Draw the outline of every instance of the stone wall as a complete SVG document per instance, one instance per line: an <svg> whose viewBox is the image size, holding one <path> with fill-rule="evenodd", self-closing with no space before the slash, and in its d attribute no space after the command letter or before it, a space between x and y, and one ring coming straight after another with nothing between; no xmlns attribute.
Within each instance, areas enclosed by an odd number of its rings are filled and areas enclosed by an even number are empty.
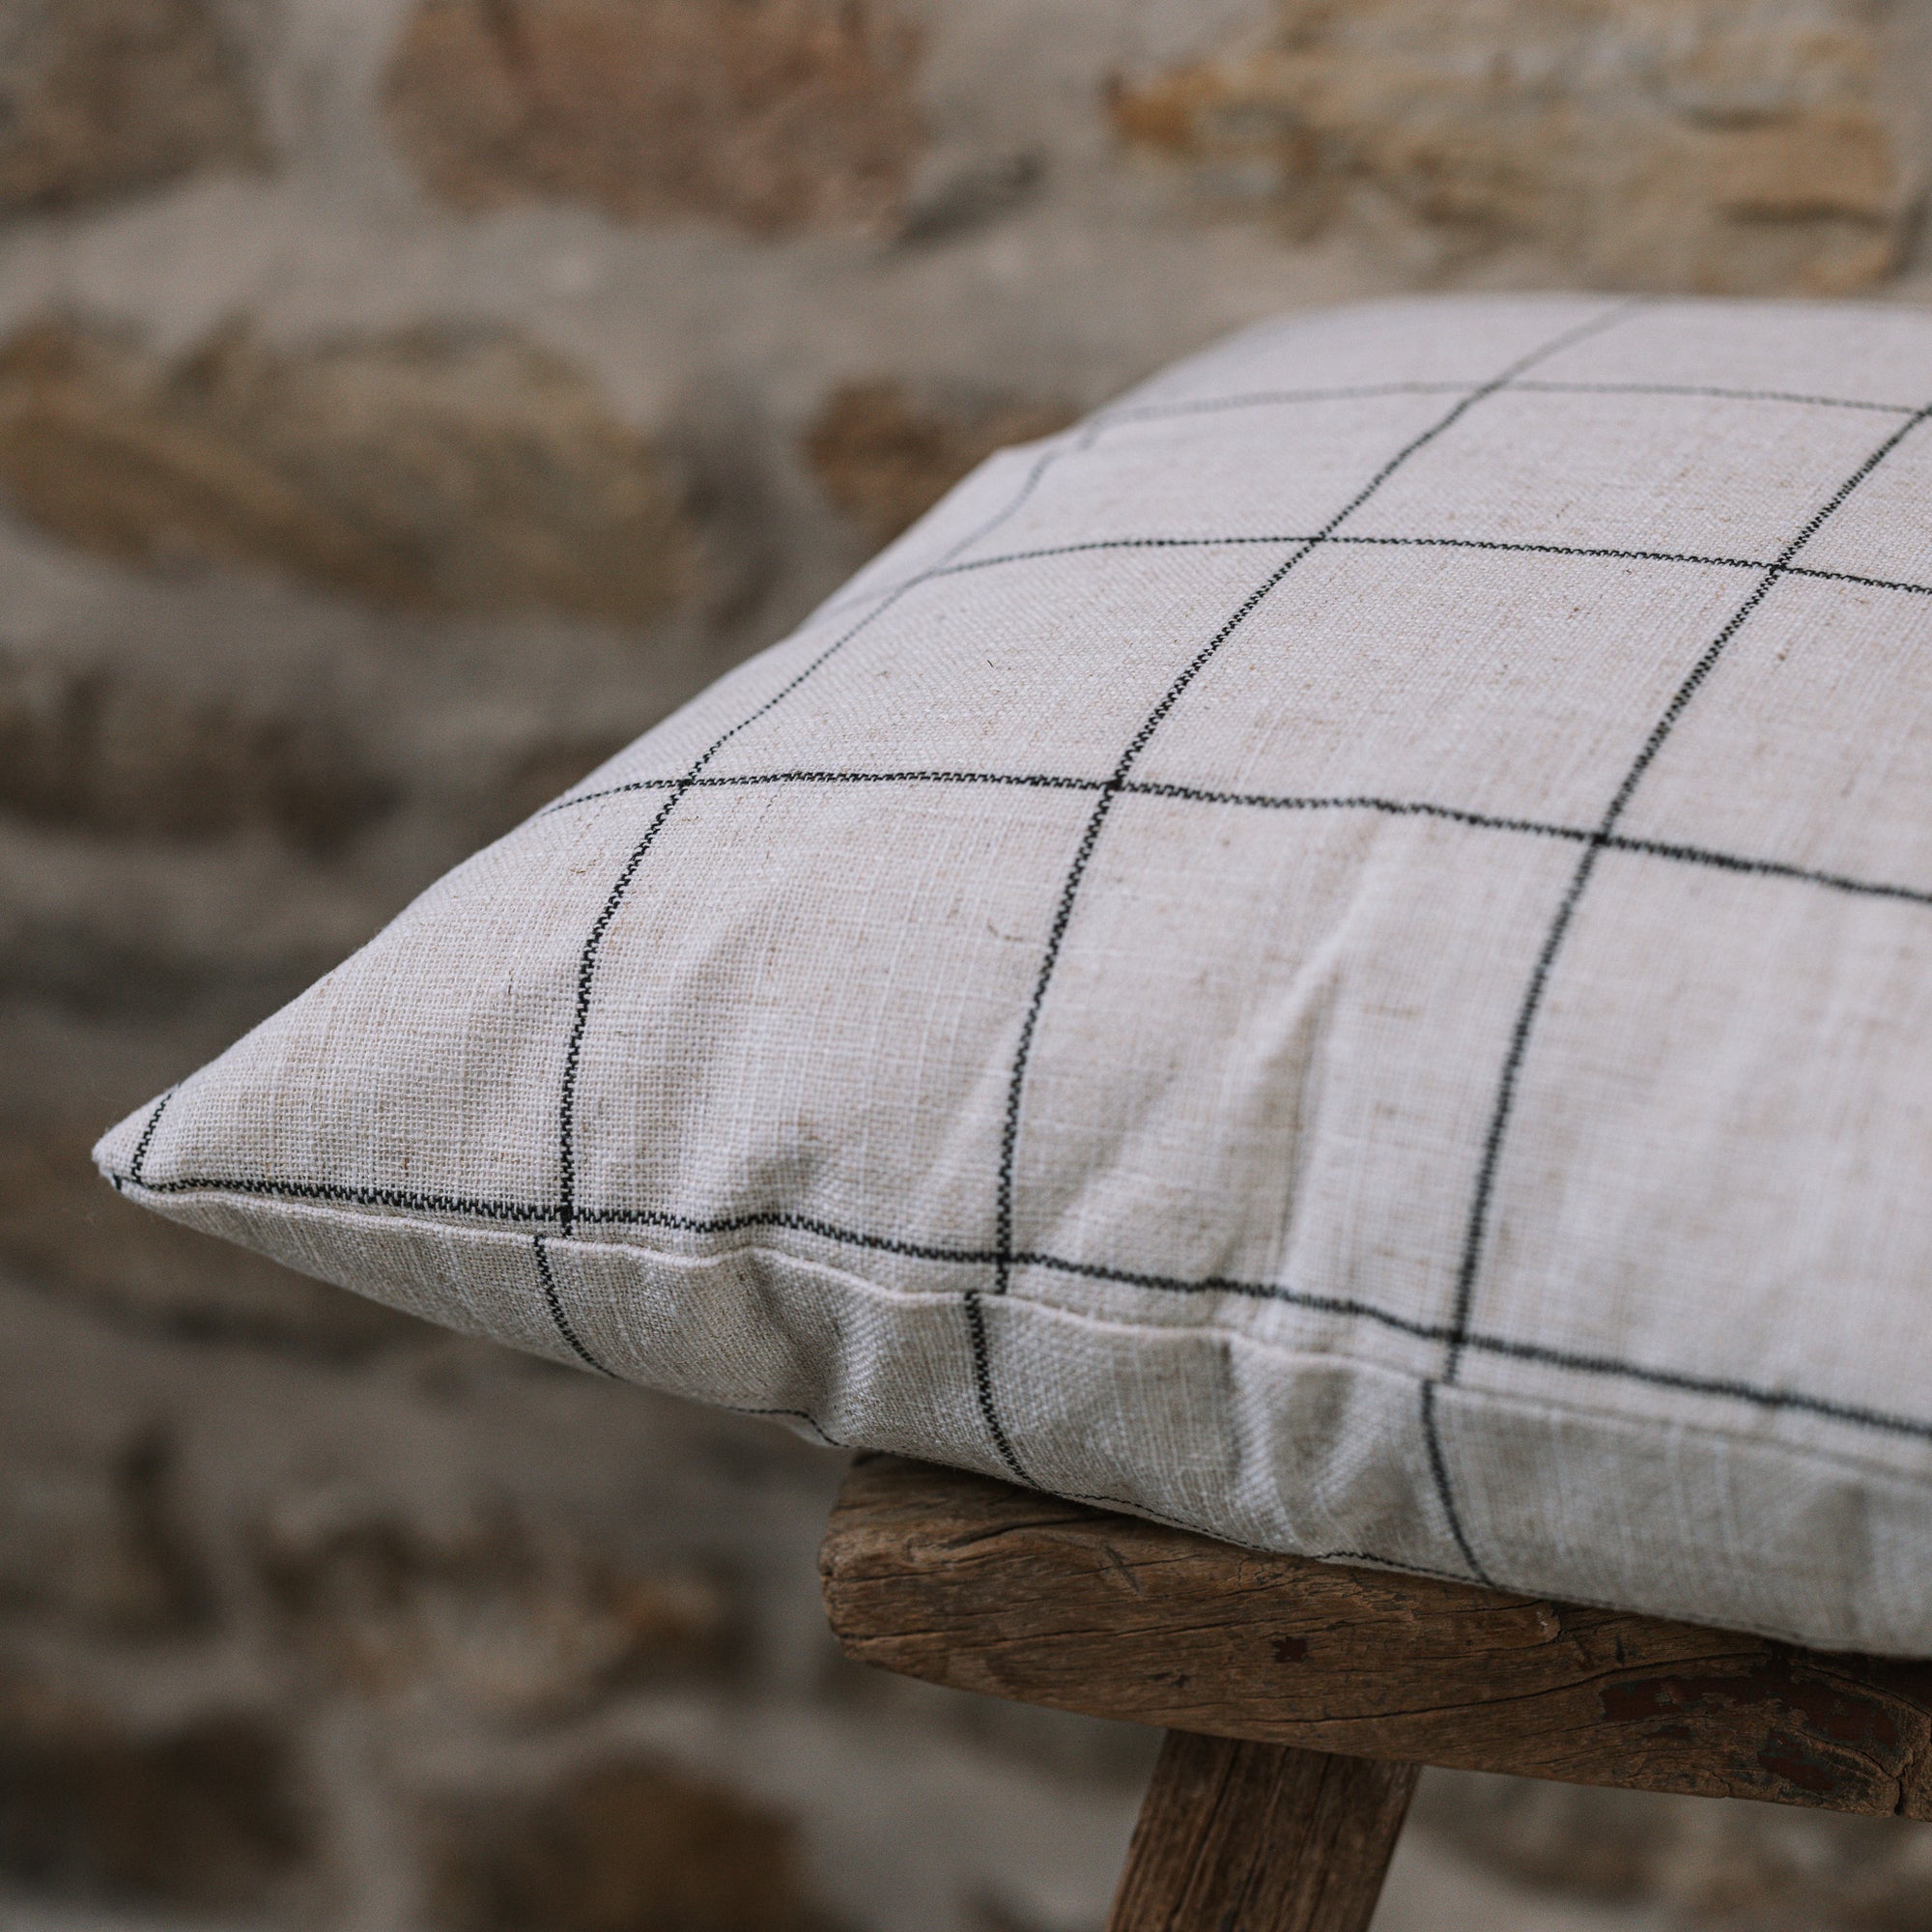
<svg viewBox="0 0 1932 1932"><path fill-rule="evenodd" d="M874 1680L838 1662L818 1624L811 1558L838 1460L782 1435L464 1343L139 1215L95 1181L84 1156L98 1130L305 984L437 875L792 622L994 446L1044 433L1172 356L1268 312L1408 288L1577 285L1932 296L1918 227L1932 158L1932 0L0 0L0 1921L28 1928L190 1924L432 1932L1097 1932L1151 1751L1147 1736ZM1932 1926L1932 1844L1920 1831L1438 1777L1385 1908L1385 1927Z"/></svg>

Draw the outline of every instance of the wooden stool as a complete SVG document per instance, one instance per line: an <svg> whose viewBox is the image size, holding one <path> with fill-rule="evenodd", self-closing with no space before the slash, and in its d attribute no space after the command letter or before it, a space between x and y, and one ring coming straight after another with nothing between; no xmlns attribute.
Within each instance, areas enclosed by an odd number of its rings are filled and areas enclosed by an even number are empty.
<svg viewBox="0 0 1932 1932"><path fill-rule="evenodd" d="M1358 1932L1369 1923L1421 1764L1461 1767L1582 1783L1754 1799L1857 1813L1932 1819L1932 1665L1814 1653L1768 1640L1450 1582L1256 1552L989 1480L886 1456L856 1461L829 1526L820 1558L828 1618L845 1653L867 1663L959 1689L1169 1728L1109 1922L1109 1932Z"/></svg>

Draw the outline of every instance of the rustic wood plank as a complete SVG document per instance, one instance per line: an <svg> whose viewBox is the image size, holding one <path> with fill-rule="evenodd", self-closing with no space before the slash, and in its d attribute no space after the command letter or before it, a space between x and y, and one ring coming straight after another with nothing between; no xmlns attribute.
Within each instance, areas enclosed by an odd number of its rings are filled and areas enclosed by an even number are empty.
<svg viewBox="0 0 1932 1932"><path fill-rule="evenodd" d="M821 1556L828 1617L848 1655L903 1674L1037 1704L1186 1730L1362 1756L1515 1773L1568 1781L1756 1799L1852 1812L1932 1819L1932 1665L1813 1653L1759 1638L1463 1585L1256 1552L976 1477L880 1456L854 1464Z"/></svg>
<svg viewBox="0 0 1932 1932"><path fill-rule="evenodd" d="M1419 1767L1338 1756L1285 1747L1174 1731L1167 1738L1137 1825L1106 1932L1367 1932L1413 1790Z"/></svg>

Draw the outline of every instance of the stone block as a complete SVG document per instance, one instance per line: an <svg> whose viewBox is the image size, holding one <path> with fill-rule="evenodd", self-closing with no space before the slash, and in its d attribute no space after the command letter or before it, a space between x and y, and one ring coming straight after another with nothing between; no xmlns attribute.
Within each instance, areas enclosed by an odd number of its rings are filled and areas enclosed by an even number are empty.
<svg viewBox="0 0 1932 1932"><path fill-rule="evenodd" d="M428 1918L441 1932L812 1932L826 1923L806 1895L795 1831L789 1821L720 1786L702 1782L651 1759L611 1758L543 1790L489 1802L445 1806L431 1816Z"/></svg>
<svg viewBox="0 0 1932 1932"><path fill-rule="evenodd" d="M208 165L259 166L264 155L254 114L214 7L206 0L0 0L0 213L83 204L162 183Z"/></svg>
<svg viewBox="0 0 1932 1932"><path fill-rule="evenodd" d="M0 1420L0 1449L8 1478L0 1487L0 1610L112 1637L148 1638L196 1633L212 1621L214 1601L204 1567L180 1519L174 1492L174 1450L166 1432L153 1425L116 1433L104 1443L66 1434L53 1438L11 1414Z"/></svg>
<svg viewBox="0 0 1932 1932"><path fill-rule="evenodd" d="M179 359L164 360L99 329L58 319L25 327L0 348L0 489L15 513L83 549L154 569L220 562L269 565L319 585L407 610L493 612L543 607L611 623L642 625L670 614L693 592L696 545L674 485L652 444L618 419L585 378L561 358L508 331L426 331L347 339L300 350L274 349L244 328L231 328Z"/></svg>
<svg viewBox="0 0 1932 1932"><path fill-rule="evenodd" d="M831 501L877 545L885 544L919 518L977 465L999 448L1052 434L1074 419L1073 408L1057 400L1005 396L923 397L893 380L845 384L830 394L805 431L801 448L806 465Z"/></svg>
<svg viewBox="0 0 1932 1932"><path fill-rule="evenodd" d="M920 247L949 242L1009 215L1035 199L1043 187L1048 171L1044 156L1038 148L1025 147L984 154L952 154L929 150L913 175L895 239L901 247Z"/></svg>
<svg viewBox="0 0 1932 1932"><path fill-rule="evenodd" d="M1278 29L1269 45L1113 84L1109 103L1115 127L1130 145L1177 163L1206 204L1265 213L1303 238L1340 223L1421 231L1446 259L1526 246L1599 283L1704 291L1844 292L1882 278L1901 262L1925 182L1920 121L1894 83L1885 10L1853 0L1437 0L1425 7L1408 0L1281 0Z"/></svg>
<svg viewBox="0 0 1932 1932"><path fill-rule="evenodd" d="M262 828L317 856L338 851L395 804L394 787L369 770L346 733L327 718L187 696L160 678L102 660L91 661L0 644L0 809L41 823L118 836L199 838Z"/></svg>
<svg viewBox="0 0 1932 1932"><path fill-rule="evenodd" d="M128 1728L91 1703L58 1686L0 1674L0 1877L21 1889L197 1912L250 1910L269 1904L313 1849L292 1747L264 1719L242 1712L213 1712L177 1728L151 1732Z"/></svg>
<svg viewBox="0 0 1932 1932"><path fill-rule="evenodd" d="M1466 1773L1434 1772L1425 1776L1414 1814L1416 1825L1486 1870L1548 1890L1613 1905L1648 1906L1672 1924L1722 1926L1736 1932L1835 1932L1839 1928L1888 1928L1888 1932L1927 1932L1932 1926L1932 1827L1897 1820L1793 1811L1775 1805L1556 1784Z"/></svg>
<svg viewBox="0 0 1932 1932"><path fill-rule="evenodd" d="M899 208L922 136L913 92L917 38L873 0L423 0L405 33L386 79L386 108L393 134L433 192L460 209L485 209L534 198L583 201L626 221L706 215L762 236L881 220Z"/></svg>
<svg viewBox="0 0 1932 1932"><path fill-rule="evenodd" d="M550 1720L581 1711L605 1692L714 1669L731 1660L734 1633L725 1594L709 1578L690 1574L643 1575L610 1561L559 1529L538 1526L501 1507L450 1526L433 1527L352 1488L327 1488L285 1497L258 1523L250 1539L255 1564L283 1634L319 1668L370 1698L423 1691L497 1719Z"/></svg>

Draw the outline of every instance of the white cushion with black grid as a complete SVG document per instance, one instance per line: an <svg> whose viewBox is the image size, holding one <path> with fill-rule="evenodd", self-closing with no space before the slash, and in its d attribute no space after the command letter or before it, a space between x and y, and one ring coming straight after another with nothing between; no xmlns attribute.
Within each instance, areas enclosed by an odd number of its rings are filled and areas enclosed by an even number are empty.
<svg viewBox="0 0 1932 1932"><path fill-rule="evenodd" d="M994 458L801 628L453 874L312 991L101 1142L103 1170L137 1201L414 1312L588 1369L1291 1551L1452 1576L1843 1647L1932 1655L1932 319L1904 309L1550 298L1400 302L1267 326L1180 365L1061 437Z"/></svg>

